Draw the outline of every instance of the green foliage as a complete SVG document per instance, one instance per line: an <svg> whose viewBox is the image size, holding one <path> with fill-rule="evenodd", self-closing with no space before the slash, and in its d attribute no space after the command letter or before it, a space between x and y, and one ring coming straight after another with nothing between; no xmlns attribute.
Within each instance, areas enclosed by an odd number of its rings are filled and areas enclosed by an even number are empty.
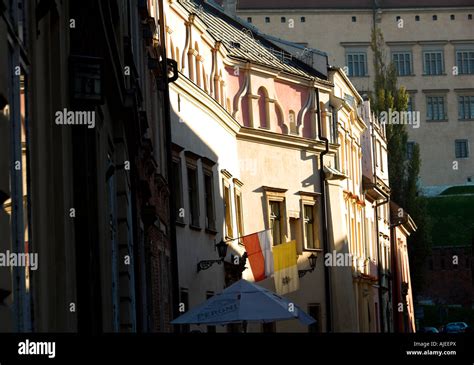
<svg viewBox="0 0 474 365"><path fill-rule="evenodd" d="M473 194L474 196L474 185L469 185L465 186L454 186L447 189L443 191L440 195L447 195L466 194Z"/></svg>
<svg viewBox="0 0 474 365"><path fill-rule="evenodd" d="M450 307L443 305L438 305L428 306L423 306L424 312L424 318L420 322L420 327L434 327L438 328L450 322L466 322L470 327L474 326L474 310L469 308L464 308Z"/></svg>
<svg viewBox="0 0 474 365"><path fill-rule="evenodd" d="M440 196L427 199L428 206L428 212L433 224L432 226L433 246L462 246L469 245L473 242L474 236L474 196L460 196L452 195L450 196Z"/></svg>

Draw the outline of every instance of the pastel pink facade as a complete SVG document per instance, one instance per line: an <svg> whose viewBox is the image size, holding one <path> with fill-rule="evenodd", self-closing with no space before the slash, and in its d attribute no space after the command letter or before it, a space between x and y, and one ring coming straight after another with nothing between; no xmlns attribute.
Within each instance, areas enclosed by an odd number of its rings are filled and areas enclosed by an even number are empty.
<svg viewBox="0 0 474 365"><path fill-rule="evenodd" d="M314 83L299 77L292 78L270 69L259 67L250 63L229 58L226 47L219 41L215 41L206 31L206 27L196 14L187 15L183 12L181 18L175 17L166 20L168 52L167 56L177 61L179 71L212 97L244 127L261 128L273 132L283 134L290 134L306 138L315 138L314 116L315 110L314 95L311 91L314 87Z"/></svg>

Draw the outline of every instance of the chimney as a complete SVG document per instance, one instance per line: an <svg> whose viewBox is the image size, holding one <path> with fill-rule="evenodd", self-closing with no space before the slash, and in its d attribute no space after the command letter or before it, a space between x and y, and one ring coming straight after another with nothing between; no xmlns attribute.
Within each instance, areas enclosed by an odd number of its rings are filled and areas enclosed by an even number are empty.
<svg viewBox="0 0 474 365"><path fill-rule="evenodd" d="M223 0L223 4L224 12L228 15L232 17L236 17L236 12L237 0Z"/></svg>

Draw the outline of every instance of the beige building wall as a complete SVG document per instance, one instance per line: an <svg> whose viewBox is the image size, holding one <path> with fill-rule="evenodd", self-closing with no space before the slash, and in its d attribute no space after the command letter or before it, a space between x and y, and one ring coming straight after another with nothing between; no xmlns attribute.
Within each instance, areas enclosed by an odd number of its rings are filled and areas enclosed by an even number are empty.
<svg viewBox="0 0 474 365"><path fill-rule="evenodd" d="M418 129L408 125L409 141L420 144L422 164L420 176L422 185L427 193L438 193L448 186L474 183L474 160L471 156L467 158L455 158L455 140L467 140L472 154L472 143L474 143L474 125L472 120L458 121L458 97L464 95L474 95L474 75L456 75L452 68L456 65L455 54L456 50L474 50L474 21L467 16L474 14L474 7L456 8L415 8L406 9L382 9L377 12L376 18L385 38L387 57L391 57L391 51L411 51L412 74L408 76L399 76L399 86L405 86L412 96L413 110L421 112L421 124ZM327 52L330 64L341 67L347 66L346 54L351 51L365 53L367 57L367 76L350 78L361 94L372 88L374 72L370 47L370 38L373 21L372 10L348 9L306 9L256 10L238 10L238 15L246 20L250 17L252 23L263 33L269 34ZM444 56L444 70L440 76L423 76L423 51L440 50ZM427 121L427 100L428 96L444 96L446 120L440 121ZM285 16L285 23L280 19ZM404 22L397 21L397 16Z"/></svg>
<svg viewBox="0 0 474 365"><path fill-rule="evenodd" d="M310 194L319 191L319 177L315 171L318 167L318 150L291 143L288 139L273 140L271 144L262 141L249 134L239 137L238 145L239 159L254 161L257 168L255 172L242 168L242 178L245 183L242 189L244 200L244 209L245 233L249 234L270 228L269 209L268 201L272 199L272 190L282 189L284 211L282 212L283 232L286 241L297 240L298 269L309 269L308 256L312 253L304 247L303 205L308 197L300 192L304 191ZM313 273L307 273L300 281L300 289L285 296L307 312L310 304L320 306L322 316L317 319L321 321L321 330L325 332L325 304L324 279L322 251L319 251L316 268ZM307 327L302 325L297 321L277 322L276 326L277 332L307 332ZM257 283L275 292L274 278L272 277ZM319 223L320 211L320 200L317 196L314 201L318 218L314 220ZM243 278L252 279L250 265L246 265L250 268L243 272ZM249 327L249 331L261 331L260 326L254 325ZM318 230L317 245L321 249L321 238ZM288 174L288 166L298 166L292 172Z"/></svg>

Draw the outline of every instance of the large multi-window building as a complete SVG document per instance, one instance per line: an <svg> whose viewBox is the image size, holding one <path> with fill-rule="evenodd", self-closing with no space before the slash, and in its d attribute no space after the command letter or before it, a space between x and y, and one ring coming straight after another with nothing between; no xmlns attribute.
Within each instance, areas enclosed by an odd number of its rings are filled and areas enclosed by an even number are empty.
<svg viewBox="0 0 474 365"><path fill-rule="evenodd" d="M327 52L330 64L344 69L361 95L372 89L374 78L373 53L370 46L371 34L374 24L381 29L385 40L385 54L388 61L393 61L398 73L399 86L405 86L409 93L409 110L419 112L420 118L408 125L409 138L407 152L409 158L414 144L419 143L422 161L420 183L426 194L437 194L449 186L474 183L474 160L472 156L472 146L474 140L474 3L468 0L440 1L384 1L366 0L362 1L282 0L238 0L237 5L237 15L259 28L261 32L292 41L309 48L316 48Z"/></svg>

